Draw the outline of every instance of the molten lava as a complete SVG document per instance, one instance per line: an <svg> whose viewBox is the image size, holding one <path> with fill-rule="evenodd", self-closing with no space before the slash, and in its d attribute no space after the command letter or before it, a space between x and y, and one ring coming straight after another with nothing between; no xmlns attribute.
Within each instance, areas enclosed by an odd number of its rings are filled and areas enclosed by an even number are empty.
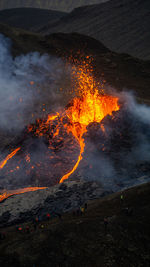
<svg viewBox="0 0 150 267"><path fill-rule="evenodd" d="M73 68L74 83L73 87L75 87L74 92L76 95L69 104L65 110L61 112L54 115L48 115L47 119L41 120L37 120L36 124L28 126L28 133L34 133L34 135L40 137L45 135L50 136L54 139L60 135L60 129L63 123L63 127L68 134L72 134L78 143L80 147L80 152L77 160L73 168L60 179L59 183L61 183L65 180L69 178L70 175L74 173L82 159L83 152L85 147L84 136L87 130L87 126L91 123L95 122L100 123L104 117L108 115L112 115L113 112L120 109L118 102L118 97L113 96L104 94L103 88L100 84L96 82L91 73L91 69L88 68L87 63L82 66L78 66L78 68ZM16 194L19 194L30 191L35 191L39 189L45 189L40 187L27 188L21 189L14 191L9 191L0 196L0 201L1 201L9 196ZM19 147L6 157L0 164L1 169L6 165L7 161L13 157L21 148ZM28 154L26 157L26 162L30 163L30 157ZM55 125L55 127L52 126Z"/></svg>
<svg viewBox="0 0 150 267"><path fill-rule="evenodd" d="M7 156L0 164L0 169L1 169L7 164L8 160L12 158L21 148L22 147L19 147L16 149Z"/></svg>
<svg viewBox="0 0 150 267"><path fill-rule="evenodd" d="M78 69L74 68L73 71L75 79L77 83L75 90L78 97L73 98L72 103L65 112L70 121L70 125L67 125L67 131L72 133L78 142L80 146L80 153L77 161L75 165L71 171L66 174L61 178L60 183L69 178L69 177L77 168L79 164L82 159L82 153L83 155L85 145L83 136L85 132L86 133L88 125L93 122L97 122L100 123L104 117L108 115L112 115L112 112L120 109L118 102L118 98L113 96L103 94L103 89L98 82L96 82L92 74L93 69L89 68L89 64L85 61L82 65L78 66ZM101 90L101 94L99 93Z"/></svg>
<svg viewBox="0 0 150 267"><path fill-rule="evenodd" d="M60 181L60 183L61 183L69 177L77 168L82 158L82 155L84 151L84 147L85 145L83 136L86 131L87 131L87 127L90 123L94 122L98 122L100 123L104 117L108 115L112 115L112 112L115 111L119 110L118 99L119 98L111 96L105 95L99 95L98 91L97 89L93 95L91 92L85 92L85 95L81 98L75 98L74 97L72 106L67 109L66 112L68 118L71 123L70 125L67 125L67 130L72 133L79 143L80 145L80 153L77 162L71 171L63 176Z"/></svg>
<svg viewBox="0 0 150 267"><path fill-rule="evenodd" d="M25 188L13 190L8 190L8 191L3 193L2 196L0 193L0 202L1 202L5 199L11 196L21 194L28 192L46 189L46 187L27 187L29 188Z"/></svg>

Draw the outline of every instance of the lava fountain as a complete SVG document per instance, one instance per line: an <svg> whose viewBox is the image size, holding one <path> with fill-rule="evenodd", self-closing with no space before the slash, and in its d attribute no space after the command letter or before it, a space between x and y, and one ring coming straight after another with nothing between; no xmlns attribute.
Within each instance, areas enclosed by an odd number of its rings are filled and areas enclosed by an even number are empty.
<svg viewBox="0 0 150 267"><path fill-rule="evenodd" d="M59 182L60 183L67 179L74 173L82 159L85 147L84 136L87 130L87 126L91 123L95 122L100 123L104 117L108 115L112 115L113 111L118 111L120 108L118 102L118 97L110 95L105 94L102 87L95 80L91 72L91 69L87 68L87 63L82 65L78 66L78 68L73 67L73 72L75 88L75 95L66 107L65 109L58 113L52 115L48 115L46 120L44 119L38 121L38 125L33 124L28 126L28 132L40 137L45 135L51 128L50 126L57 120L57 126L55 127L55 131L51 130L50 134L52 134L54 138L60 134L60 128L62 125L67 133L73 135L75 139L78 143L80 148L80 152L78 156L77 160L73 168L63 175ZM10 192L6 192L0 196L0 201L12 195L16 194L20 194L29 191L33 191L46 188L40 187L30 187L26 189L25 188ZM4 168L8 161L16 155L21 149L21 147L18 147L7 156L0 164L0 169Z"/></svg>

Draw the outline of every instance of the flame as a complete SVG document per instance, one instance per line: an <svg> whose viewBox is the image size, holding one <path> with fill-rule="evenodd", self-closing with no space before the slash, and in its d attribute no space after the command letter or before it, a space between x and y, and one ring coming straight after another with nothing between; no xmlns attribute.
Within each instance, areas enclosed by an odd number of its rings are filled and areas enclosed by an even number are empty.
<svg viewBox="0 0 150 267"><path fill-rule="evenodd" d="M48 187L27 187L29 188L25 188L13 190L9 190L1 195L0 196L0 202L1 202L5 199L11 196L21 194L28 192L46 189Z"/></svg>
<svg viewBox="0 0 150 267"><path fill-rule="evenodd" d="M79 164L82 159L82 153L83 155L85 145L83 135L86 133L88 125L93 122L101 122L103 118L107 115L112 115L112 112L115 111L119 110L118 99L119 98L111 96L105 95L99 95L98 90L95 90L95 93L93 94L90 92L85 92L85 95L81 98L75 98L73 99L73 103L71 107L70 106L66 112L66 113L71 123L71 125L67 126L69 131L72 133L80 145L80 153L77 162L71 171L63 176L60 181L60 183L69 178L69 177L77 168Z"/></svg>
<svg viewBox="0 0 150 267"><path fill-rule="evenodd" d="M58 127L53 135L53 139L54 138L59 135L59 129Z"/></svg>
<svg viewBox="0 0 150 267"><path fill-rule="evenodd" d="M77 161L75 165L71 171L66 174L61 178L60 183L69 178L69 177L77 168L79 164L82 159L82 153L83 155L85 145L83 135L86 133L88 125L93 122L101 122L104 117L108 115L112 115L112 112L120 109L118 102L118 97L103 94L104 92L101 85L101 95L98 89L100 84L96 82L92 74L92 68L89 68L89 64L85 61L80 67L79 65L77 71L75 67L73 72L78 83L77 87L77 94L81 97L75 97L72 102L72 104L66 111L67 116L71 124L67 126L67 130L72 133L78 142L80 146L80 153Z"/></svg>

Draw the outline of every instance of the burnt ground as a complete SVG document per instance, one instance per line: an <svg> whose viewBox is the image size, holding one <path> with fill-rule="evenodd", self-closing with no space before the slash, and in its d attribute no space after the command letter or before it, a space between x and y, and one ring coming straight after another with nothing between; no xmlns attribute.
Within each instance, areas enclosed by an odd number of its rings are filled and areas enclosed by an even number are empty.
<svg viewBox="0 0 150 267"><path fill-rule="evenodd" d="M150 258L149 252L150 248L150 184L145 184L137 187L128 189L123 192L124 199L122 204L120 198L120 193L113 194L100 199L88 202L88 208L84 215L73 215L72 213L64 214L61 220L57 218L53 218L48 222L40 222L37 230L33 230L33 223L28 224L32 232L28 233L24 232L17 232L14 226L0 230L6 233L6 238L0 242L0 266L47 266L123 266L149 266ZM109 220L107 232L104 231L104 216ZM131 210L131 214L127 214L125 210L128 206ZM20 226L24 228L28 225L24 224Z"/></svg>

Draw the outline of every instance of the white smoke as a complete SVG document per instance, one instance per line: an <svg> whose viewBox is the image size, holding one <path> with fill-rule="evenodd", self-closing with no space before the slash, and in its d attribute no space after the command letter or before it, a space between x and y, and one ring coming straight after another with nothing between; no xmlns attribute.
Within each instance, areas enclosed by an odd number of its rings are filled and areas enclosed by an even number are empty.
<svg viewBox="0 0 150 267"><path fill-rule="evenodd" d="M126 105L128 109L133 115L134 116L138 117L140 121L150 124L150 107L142 103L142 104L137 103L136 99L133 93L124 91L125 92L121 93L121 96L119 97L123 98L124 101L126 101Z"/></svg>
<svg viewBox="0 0 150 267"><path fill-rule="evenodd" d="M55 103L57 106L60 99L60 94L59 90L62 85L61 83L63 82L62 75L64 78L64 63L60 59L48 56L49 55L41 55L37 52L26 55L22 55L13 59L11 53L11 41L7 38L0 34L0 101L1 99L0 108L0 128L4 130L15 131L20 131L24 126L28 124L34 115L32 113L36 112L36 114L42 110L42 104L46 102L52 104L49 107L49 111Z"/></svg>

